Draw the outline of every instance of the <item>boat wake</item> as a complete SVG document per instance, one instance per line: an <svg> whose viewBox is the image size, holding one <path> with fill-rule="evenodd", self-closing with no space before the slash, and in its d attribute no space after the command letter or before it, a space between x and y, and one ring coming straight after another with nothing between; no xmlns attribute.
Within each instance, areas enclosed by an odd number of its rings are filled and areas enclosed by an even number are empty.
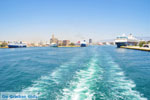
<svg viewBox="0 0 150 100"><path fill-rule="evenodd" d="M103 95L104 93L103 99L106 100L107 100L111 98L111 100L147 100L147 98L144 98L142 94L135 90L136 85L132 80L127 78L122 70L118 64L114 62L111 56L107 54L104 55L106 56L102 58L106 60L104 61L108 63L104 63L107 64L103 66L105 71L104 78L105 79L101 81L106 84L100 87L104 89L109 89L106 91L104 91L102 89L101 92L103 91ZM99 99L101 100L102 98L102 97L97 98L99 100ZM101 82L100 83L101 85Z"/></svg>
<svg viewBox="0 0 150 100"><path fill-rule="evenodd" d="M73 73L77 68L78 67L73 67L77 65L76 62L78 62L84 55L85 54L82 54L78 55L74 57L68 62L67 62L64 64L56 68L53 72L48 74L49 75L42 76L38 79L35 81L33 81L33 83L31 87L26 88L21 91L24 92L38 92L40 95L39 94L40 100L47 100L48 97L49 99L50 100L55 100L55 95L58 95L60 91L60 89L64 86L65 82L68 82L66 81L70 79L73 77L71 77ZM69 74L70 76L70 77L68 76Z"/></svg>
<svg viewBox="0 0 150 100"><path fill-rule="evenodd" d="M96 88L95 86L96 82L102 80L102 76L101 76L103 72L102 68L99 67L97 63L98 61L96 57L96 56L92 58L89 63L85 65L85 68L80 70L81 71L76 72L76 75L74 77L72 81L70 81L69 86L63 89L62 92L62 96L57 96L57 100L85 100L92 100L94 96L95 92L95 88Z"/></svg>
<svg viewBox="0 0 150 100"><path fill-rule="evenodd" d="M135 84L132 80L127 78L122 70L118 64L114 62L110 55L106 54L104 55L106 56L101 56L99 59L99 56L96 56L91 59L87 65L85 65L85 68L80 70L81 71L76 72L76 74L73 78L68 84L70 84L68 86L62 89L62 94L57 96L57 100L147 100L147 98L143 97L143 95L136 90L135 89L136 85ZM106 61L104 63L103 65L102 61Z"/></svg>
<svg viewBox="0 0 150 100"><path fill-rule="evenodd" d="M49 75L43 76L39 79L33 82L34 83L32 86L25 89L22 91L25 92L29 91L36 92L41 92L39 100L148 100L141 93L136 90L136 84L130 79L126 76L122 69L113 59L107 52L103 51L101 53L95 52L96 48L92 51L94 52L89 53L89 56L85 55L84 53L77 56L76 56L68 62L58 67L51 73Z"/></svg>

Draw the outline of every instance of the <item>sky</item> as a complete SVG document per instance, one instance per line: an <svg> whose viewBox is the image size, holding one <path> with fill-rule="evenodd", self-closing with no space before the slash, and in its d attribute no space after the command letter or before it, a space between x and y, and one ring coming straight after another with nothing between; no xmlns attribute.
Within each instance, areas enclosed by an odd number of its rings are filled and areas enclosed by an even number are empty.
<svg viewBox="0 0 150 100"><path fill-rule="evenodd" d="M92 38L94 42L115 39L119 35L124 34L122 33L128 34L132 33L134 36L141 37L150 37L150 0L0 0L0 41L6 40L7 41L25 41L29 42L48 41L53 33L59 40L68 39L75 42L75 41L87 39Z"/></svg>

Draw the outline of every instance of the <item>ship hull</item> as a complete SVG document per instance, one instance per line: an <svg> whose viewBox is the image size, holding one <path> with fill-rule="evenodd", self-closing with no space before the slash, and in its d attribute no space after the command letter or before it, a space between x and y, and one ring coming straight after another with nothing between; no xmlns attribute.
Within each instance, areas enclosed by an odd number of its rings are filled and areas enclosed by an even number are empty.
<svg viewBox="0 0 150 100"><path fill-rule="evenodd" d="M118 42L114 43L116 44L119 49L121 46L133 46L137 45L138 42Z"/></svg>
<svg viewBox="0 0 150 100"><path fill-rule="evenodd" d="M117 42L116 44L119 49L121 46L127 46L127 42Z"/></svg>
<svg viewBox="0 0 150 100"><path fill-rule="evenodd" d="M58 47L58 45L56 44L51 44L50 47Z"/></svg>
<svg viewBox="0 0 150 100"><path fill-rule="evenodd" d="M28 47L26 45L22 46L16 45L8 45L8 48L23 48Z"/></svg>
<svg viewBox="0 0 150 100"><path fill-rule="evenodd" d="M81 44L80 47L86 47L86 44Z"/></svg>
<svg viewBox="0 0 150 100"><path fill-rule="evenodd" d="M131 33L128 37L123 34L122 36L116 38L115 43L119 49L121 46L134 46L138 44L138 40L134 37L133 37Z"/></svg>

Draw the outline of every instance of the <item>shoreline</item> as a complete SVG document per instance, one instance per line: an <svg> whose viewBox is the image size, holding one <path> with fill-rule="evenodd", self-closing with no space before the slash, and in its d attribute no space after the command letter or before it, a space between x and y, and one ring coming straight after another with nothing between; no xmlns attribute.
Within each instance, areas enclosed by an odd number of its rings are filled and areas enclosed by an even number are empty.
<svg viewBox="0 0 150 100"><path fill-rule="evenodd" d="M81 47L79 46L57 46L60 47Z"/></svg>
<svg viewBox="0 0 150 100"><path fill-rule="evenodd" d="M0 47L0 49L3 48L1 49L5 48L9 48L7 47Z"/></svg>
<svg viewBox="0 0 150 100"><path fill-rule="evenodd" d="M150 53L150 48L143 47L135 46L121 46L120 48L130 49L143 51L149 51Z"/></svg>

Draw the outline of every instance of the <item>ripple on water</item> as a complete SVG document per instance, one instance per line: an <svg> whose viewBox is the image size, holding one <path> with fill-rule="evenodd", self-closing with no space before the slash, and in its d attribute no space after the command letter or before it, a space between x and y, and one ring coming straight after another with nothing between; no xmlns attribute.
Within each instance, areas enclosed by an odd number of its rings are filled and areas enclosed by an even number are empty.
<svg viewBox="0 0 150 100"><path fill-rule="evenodd" d="M106 96L107 99L112 98L112 100L147 100L147 98L144 98L142 94L135 90L136 85L132 80L127 78L122 70L117 63L114 62L112 58L108 55L106 54L107 57L105 58L107 63L107 66L109 66L107 69L107 75L108 73L107 77L109 77L107 81L106 79L106 84L108 84L112 86L109 92L109 95ZM106 92L105 90L104 94Z"/></svg>
<svg viewBox="0 0 150 100"><path fill-rule="evenodd" d="M61 86L63 86L64 82L63 84L63 80L67 72L69 75L71 68L77 64L73 63L76 62L80 60L80 58L81 60L83 55L79 55L81 56L76 56L68 62L58 67L51 73L47 75L43 76L42 76L37 80L33 81L33 83L31 87L28 87L21 91L24 92L30 91L35 92L41 92L40 97L41 99L45 99L52 98L49 100L55 99L55 95L59 93L60 88L61 90Z"/></svg>

